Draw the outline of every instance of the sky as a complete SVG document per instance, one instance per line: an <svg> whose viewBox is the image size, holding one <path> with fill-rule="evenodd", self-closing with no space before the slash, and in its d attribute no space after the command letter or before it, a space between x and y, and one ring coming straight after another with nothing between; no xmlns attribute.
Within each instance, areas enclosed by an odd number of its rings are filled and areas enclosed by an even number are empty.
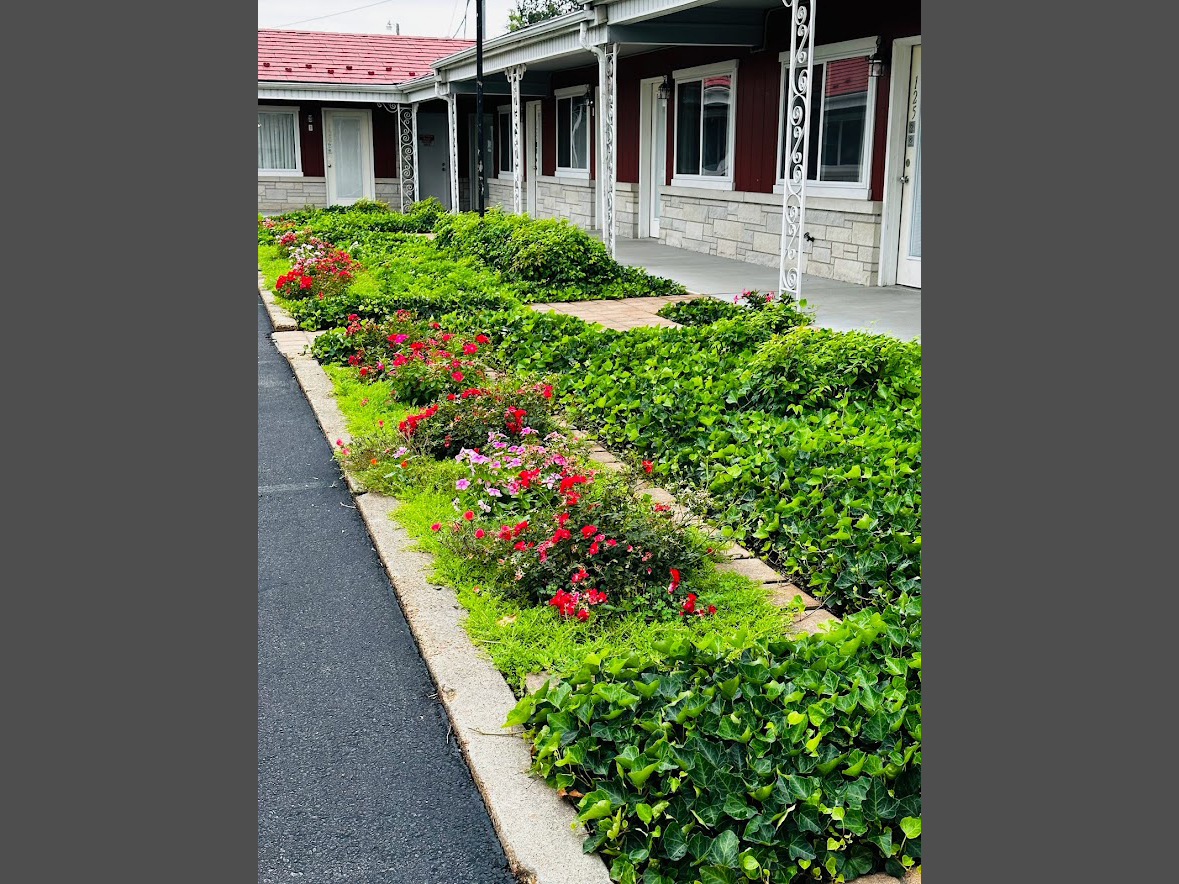
<svg viewBox="0 0 1179 884"><path fill-rule="evenodd" d="M475 39L476 0L337 0L258 0L258 27L263 28L381 34L392 33L399 23L401 35L440 37L464 37L461 23L467 10L466 39ZM514 0L484 0L485 38L491 38L507 32L508 11L515 6ZM390 21L395 28L386 28Z"/></svg>

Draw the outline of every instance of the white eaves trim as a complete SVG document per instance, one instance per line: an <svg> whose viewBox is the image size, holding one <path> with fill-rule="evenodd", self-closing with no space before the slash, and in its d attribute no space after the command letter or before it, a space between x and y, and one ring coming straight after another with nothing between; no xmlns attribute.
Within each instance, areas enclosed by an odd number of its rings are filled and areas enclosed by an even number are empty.
<svg viewBox="0 0 1179 884"><path fill-rule="evenodd" d="M258 100L354 101L361 102L370 102L401 103L407 101L405 90L394 86L368 86L356 84L295 83L284 84L271 82L267 83L259 82Z"/></svg>

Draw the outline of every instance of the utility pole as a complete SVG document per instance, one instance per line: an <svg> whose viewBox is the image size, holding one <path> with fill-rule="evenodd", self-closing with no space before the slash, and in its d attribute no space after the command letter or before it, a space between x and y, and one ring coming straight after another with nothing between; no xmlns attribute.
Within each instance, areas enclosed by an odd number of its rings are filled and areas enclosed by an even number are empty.
<svg viewBox="0 0 1179 884"><path fill-rule="evenodd" d="M478 187L477 210L480 217L484 217L485 207L486 179L485 175L484 160L483 72L483 12L484 0L476 0L476 106L477 178Z"/></svg>

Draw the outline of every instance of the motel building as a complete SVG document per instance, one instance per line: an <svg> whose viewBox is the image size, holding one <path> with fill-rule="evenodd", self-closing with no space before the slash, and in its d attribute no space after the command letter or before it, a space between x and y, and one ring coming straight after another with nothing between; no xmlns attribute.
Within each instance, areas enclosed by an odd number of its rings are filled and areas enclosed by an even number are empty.
<svg viewBox="0 0 1179 884"><path fill-rule="evenodd" d="M652 239L676 248L780 268L781 290L797 293L800 272L862 286L921 286L921 41L919 0L878 3L860 0L589 0L580 10L484 42L483 155L487 179L486 205L539 218L563 218L600 236L614 254L619 239ZM472 40L259 30L259 212L264 214L376 198L399 209L418 199L436 196L449 210L466 211L477 206L476 49Z"/></svg>

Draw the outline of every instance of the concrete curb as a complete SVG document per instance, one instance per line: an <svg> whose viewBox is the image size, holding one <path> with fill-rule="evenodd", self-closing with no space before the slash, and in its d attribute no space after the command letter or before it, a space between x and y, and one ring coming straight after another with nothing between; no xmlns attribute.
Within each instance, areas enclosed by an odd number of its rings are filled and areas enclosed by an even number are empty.
<svg viewBox="0 0 1179 884"><path fill-rule="evenodd" d="M277 304L274 292L267 288L263 275L259 271L259 293L270 318L274 332L297 331L298 325L290 314Z"/></svg>
<svg viewBox="0 0 1179 884"><path fill-rule="evenodd" d="M374 546L385 568L476 784L482 796L512 872L522 884L611 884L607 867L599 855L582 853L581 844L587 833L577 821L575 808L530 772L531 750L517 730L500 727L517 701L503 677L473 643L461 625L466 615L453 588L429 584L424 576L432 570L432 557L415 549L409 533L388 518L399 503L392 497L367 491L345 472L345 477ZM351 444L344 417L334 397L331 379L308 351L316 333L276 329L271 338L290 366L333 450ZM806 611L794 626L810 634L838 618L822 608ZM848 884L902 884L890 876L875 873ZM760 561L742 548L731 564L741 568ZM623 465L598 445L599 463L615 470ZM765 586L770 591L805 593L786 582ZM905 877L903 884L920 884L920 872ZM287 315L276 305L266 305L269 313Z"/></svg>

